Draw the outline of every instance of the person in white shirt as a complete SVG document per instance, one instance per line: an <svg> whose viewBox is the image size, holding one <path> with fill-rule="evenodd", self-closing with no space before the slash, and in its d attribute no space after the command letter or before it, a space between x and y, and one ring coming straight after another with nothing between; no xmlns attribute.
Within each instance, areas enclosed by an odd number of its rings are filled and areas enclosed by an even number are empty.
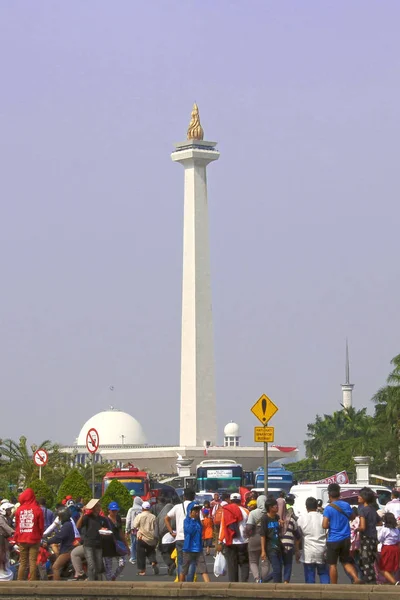
<svg viewBox="0 0 400 600"><path fill-rule="evenodd" d="M188 505L195 500L195 491L191 489L186 489L184 492L184 502L176 505L168 512L165 518L165 524L169 532L175 539L176 548L178 557L177 574L179 578L181 572L183 563L184 526L184 522ZM186 581L193 581L195 573L195 565L192 565L186 577ZM172 525L172 520L175 520L175 530Z"/></svg>
<svg viewBox="0 0 400 600"><path fill-rule="evenodd" d="M391 497L392 499L386 504L384 508L384 512L386 513L390 512L391 513L395 516L396 520L400 520L400 494L397 490L393 490L392 493Z"/></svg>
<svg viewBox="0 0 400 600"><path fill-rule="evenodd" d="M304 567L304 573L305 583L312 584L316 582L316 571L318 574L321 584L330 584L329 569L325 561L326 547L326 531L322 528L323 515L318 512L318 504L315 498L311 497L306 500L307 515L303 514L299 517L297 524L303 539L303 547L300 559Z"/></svg>
<svg viewBox="0 0 400 600"><path fill-rule="evenodd" d="M132 564L136 564L137 554L137 533L133 526L133 522L137 515L142 512L142 508L143 500L138 496L134 496L133 503L132 507L130 507L127 514L126 519L125 527L127 536L130 536L131 544L130 548L131 554L129 561Z"/></svg>

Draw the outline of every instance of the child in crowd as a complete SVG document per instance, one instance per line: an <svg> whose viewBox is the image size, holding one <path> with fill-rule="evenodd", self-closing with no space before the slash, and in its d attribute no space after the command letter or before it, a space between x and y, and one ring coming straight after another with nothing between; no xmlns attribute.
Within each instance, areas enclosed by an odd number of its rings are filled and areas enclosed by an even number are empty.
<svg viewBox="0 0 400 600"><path fill-rule="evenodd" d="M382 544L382 548L379 563L379 570L388 582L398 586L400 581L396 581L395 574L399 570L400 553L400 549L399 545L400 541L400 532L397 528L397 522L395 516L389 512L384 514L383 519L384 524L378 535L378 541Z"/></svg>
<svg viewBox="0 0 400 600"><path fill-rule="evenodd" d="M203 508L202 535L203 545L206 549L206 555L210 555L210 548L212 547L213 531L213 523L212 519L210 515L210 509L206 508Z"/></svg>
<svg viewBox="0 0 400 600"><path fill-rule="evenodd" d="M352 521L350 521L350 554L354 561L360 577L362 574L359 568L360 550L360 534L358 530L360 523L360 519L358 513L358 508L354 506L353 509L353 513L354 517Z"/></svg>

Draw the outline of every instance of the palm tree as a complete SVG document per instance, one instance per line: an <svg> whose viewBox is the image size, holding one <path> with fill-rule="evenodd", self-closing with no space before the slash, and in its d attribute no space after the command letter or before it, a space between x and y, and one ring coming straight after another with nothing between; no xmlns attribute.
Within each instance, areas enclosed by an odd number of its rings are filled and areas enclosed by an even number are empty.
<svg viewBox="0 0 400 600"><path fill-rule="evenodd" d="M22 482L28 482L37 477L38 472L38 468L33 461L33 454L38 447L47 450L49 459L46 468L51 468L57 466L64 455L59 450L59 446L48 440L43 441L39 446L33 444L29 449L26 436L20 436L18 443L10 439L0 440L0 452L2 456L7 459L9 472L12 477L12 482L16 487L24 483Z"/></svg>
<svg viewBox="0 0 400 600"><path fill-rule="evenodd" d="M115 466L108 463L95 463L94 467L95 475L95 482L101 482L105 474L113 469ZM93 458L87 460L84 465L79 464L75 466L80 470L86 481L91 482L92 480L92 462Z"/></svg>
<svg viewBox="0 0 400 600"><path fill-rule="evenodd" d="M353 463L352 457L358 454L368 452L371 448L371 442L375 428L374 419L366 414L366 409L357 410L352 407L345 410L336 411L331 415L317 416L314 424L309 424L307 435L310 439L305 442L307 458L316 458L321 469L327 468L349 469Z"/></svg>
<svg viewBox="0 0 400 600"><path fill-rule="evenodd" d="M387 385L379 389L372 398L376 405L375 410L375 415L378 420L386 430L388 435L392 435L397 441L397 447L398 463L400 463L400 354L391 359L391 363L394 367L387 379Z"/></svg>

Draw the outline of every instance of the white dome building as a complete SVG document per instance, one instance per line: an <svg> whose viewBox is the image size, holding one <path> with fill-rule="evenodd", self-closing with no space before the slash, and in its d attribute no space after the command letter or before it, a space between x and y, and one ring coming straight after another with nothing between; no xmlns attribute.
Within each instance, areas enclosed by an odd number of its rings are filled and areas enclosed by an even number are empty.
<svg viewBox="0 0 400 600"><path fill-rule="evenodd" d="M237 447L240 445L239 442L240 437L239 432L240 429L238 424L232 421L226 425L224 429L224 447Z"/></svg>
<svg viewBox="0 0 400 600"><path fill-rule="evenodd" d="M87 433L93 427L98 433L100 446L119 446L123 445L134 446L146 444L146 437L141 425L137 420L127 413L117 409L110 407L110 409L100 412L89 419L83 426L79 434L77 441L77 446L85 446Z"/></svg>

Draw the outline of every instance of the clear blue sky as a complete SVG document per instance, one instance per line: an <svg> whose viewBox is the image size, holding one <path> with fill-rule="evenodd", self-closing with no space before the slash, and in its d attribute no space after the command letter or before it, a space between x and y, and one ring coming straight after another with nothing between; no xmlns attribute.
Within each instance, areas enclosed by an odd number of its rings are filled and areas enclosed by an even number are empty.
<svg viewBox="0 0 400 600"><path fill-rule="evenodd" d="M1 295L0 366L3 414L0 437L26 435L37 443L46 438L72 443L87 417L112 404L131 413L142 423L150 443L178 442L183 194L183 169L170 160L174 142L184 139L194 99L198 102L206 139L218 141L222 158L208 169L219 433L230 418L240 423L244 442L251 442L255 420L248 409L264 391L281 409L273 420L278 444L301 444L316 414L340 409L346 335L349 339L355 406L373 408L370 399L388 373L390 359L399 352L399 178L400 4L396 1L267 1L187 0L32 2L17 1L0 3L0 47L2 82L0 100Z"/></svg>

